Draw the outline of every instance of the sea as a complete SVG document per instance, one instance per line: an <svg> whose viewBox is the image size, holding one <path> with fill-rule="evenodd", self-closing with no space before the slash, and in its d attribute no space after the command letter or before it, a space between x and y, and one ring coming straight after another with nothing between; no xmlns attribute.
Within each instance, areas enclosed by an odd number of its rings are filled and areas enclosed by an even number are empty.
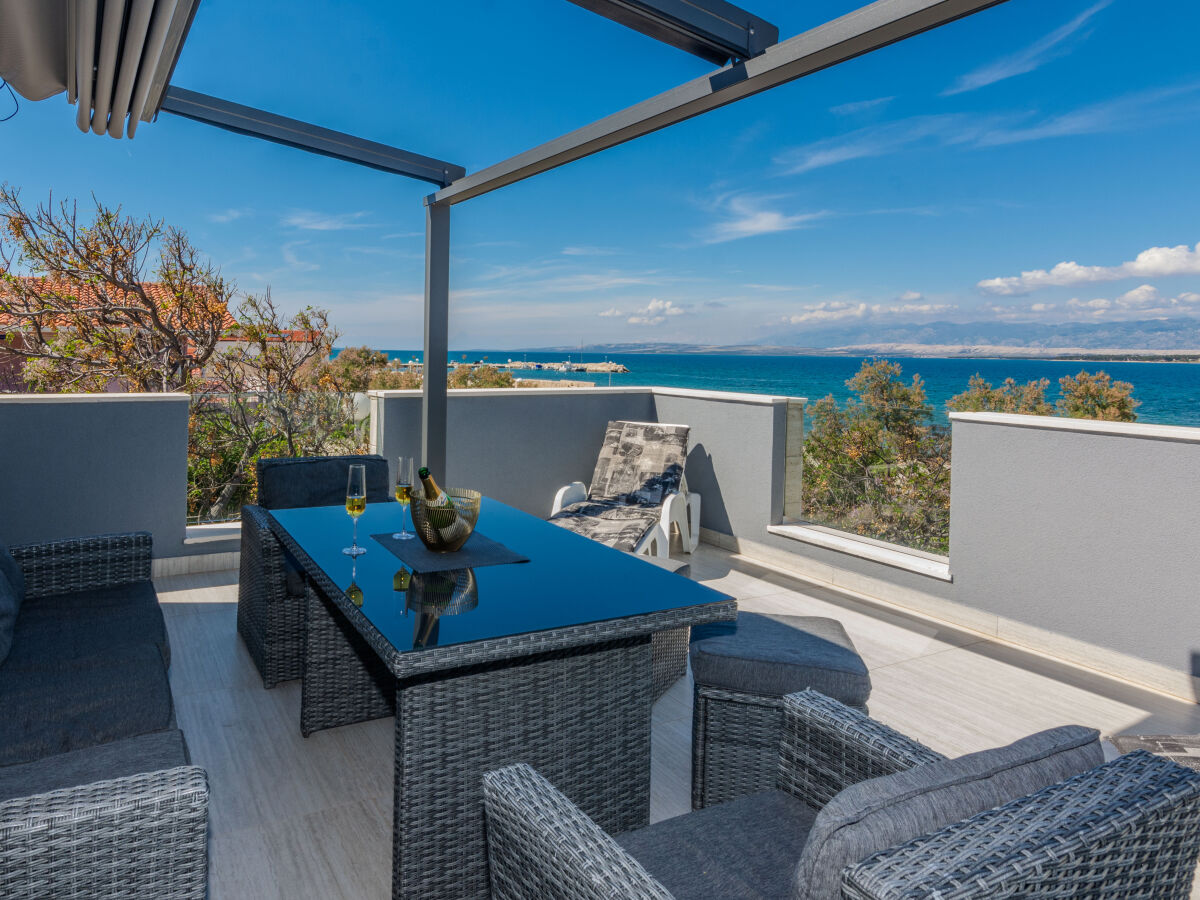
<svg viewBox="0 0 1200 900"><path fill-rule="evenodd" d="M514 372L517 377L595 382L596 386L657 386L796 396L815 400L832 394L840 403L852 396L845 383L861 368L863 357L831 356L638 353L614 354L469 350L451 352L451 360L483 361L502 366L509 360L545 363L613 361L627 366L629 374L565 373L543 370ZM937 421L946 422L946 401L967 388L969 378L977 373L996 386L1009 377L1021 383L1044 378L1051 380L1047 395L1051 402L1058 396L1058 378L1083 371L1105 371L1115 379L1133 384L1133 396L1142 402L1137 411L1139 422L1200 427L1200 363L1031 360L1027 359L887 357L902 366L904 379L920 375ZM420 351L386 351L392 359L421 359Z"/></svg>

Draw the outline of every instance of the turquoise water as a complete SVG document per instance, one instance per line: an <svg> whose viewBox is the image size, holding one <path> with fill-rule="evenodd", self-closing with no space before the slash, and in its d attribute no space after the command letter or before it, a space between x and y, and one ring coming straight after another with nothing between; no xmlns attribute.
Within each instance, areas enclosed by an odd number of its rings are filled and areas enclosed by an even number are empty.
<svg viewBox="0 0 1200 900"><path fill-rule="evenodd" d="M619 375L546 372L516 372L516 376L592 381L598 386L660 386L801 396L814 400L831 394L840 401L851 396L844 383L860 368L863 358L843 357L710 355L692 354L614 354L606 356L585 353L581 358L589 363L607 359L627 365L631 373ZM945 418L945 401L966 389L969 377L977 372L996 385L1009 376L1021 382L1047 377L1052 382L1048 394L1052 402L1057 396L1057 379L1083 370L1105 370L1115 379L1131 382L1142 405L1137 410L1140 422L1200 426L1200 363L1075 362L1032 360L897 358L906 379L918 373L925 382L926 393L940 420ZM465 353L467 359L475 362L486 356L491 363L500 364L509 359L537 362L563 362L566 354L472 350ZM420 352L388 351L391 358L420 358ZM581 359L577 351L569 357L575 363ZM462 352L454 352L451 359L462 359Z"/></svg>

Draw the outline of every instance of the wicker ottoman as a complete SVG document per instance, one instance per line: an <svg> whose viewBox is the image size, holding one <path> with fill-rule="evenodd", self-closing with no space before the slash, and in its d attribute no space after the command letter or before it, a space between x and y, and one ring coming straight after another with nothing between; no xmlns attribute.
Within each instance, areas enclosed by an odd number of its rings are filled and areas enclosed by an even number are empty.
<svg viewBox="0 0 1200 900"><path fill-rule="evenodd" d="M782 723L782 696L810 688L865 712L870 689L869 672L839 621L826 618L771 615L739 612L736 622L711 623L691 629L690 656L694 682L692 804L697 809L775 787Z"/></svg>

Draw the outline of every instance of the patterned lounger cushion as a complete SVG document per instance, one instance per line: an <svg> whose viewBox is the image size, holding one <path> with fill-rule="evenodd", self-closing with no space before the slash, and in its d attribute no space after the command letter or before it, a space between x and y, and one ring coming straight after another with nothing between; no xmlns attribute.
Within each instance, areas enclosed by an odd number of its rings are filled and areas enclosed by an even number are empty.
<svg viewBox="0 0 1200 900"><path fill-rule="evenodd" d="M566 506L549 520L553 523L610 547L631 552L640 540L660 521L661 511L656 507L628 506L616 501L594 501L588 500Z"/></svg>
<svg viewBox="0 0 1200 900"><path fill-rule="evenodd" d="M610 500L629 505L661 506L667 495L679 491L686 459L689 430L687 426L640 422L612 421L608 425L589 490L588 499L596 501Z"/></svg>

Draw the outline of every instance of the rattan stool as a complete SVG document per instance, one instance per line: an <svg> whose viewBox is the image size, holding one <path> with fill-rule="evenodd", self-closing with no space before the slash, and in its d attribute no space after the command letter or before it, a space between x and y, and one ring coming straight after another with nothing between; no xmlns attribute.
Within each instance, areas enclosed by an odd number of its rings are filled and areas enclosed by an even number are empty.
<svg viewBox="0 0 1200 900"><path fill-rule="evenodd" d="M830 618L767 615L741 612L735 622L714 623L692 628L690 654L694 685L692 764L692 806L697 809L775 787L782 723L782 696L810 688L865 712L870 689L869 672L841 624Z"/></svg>

